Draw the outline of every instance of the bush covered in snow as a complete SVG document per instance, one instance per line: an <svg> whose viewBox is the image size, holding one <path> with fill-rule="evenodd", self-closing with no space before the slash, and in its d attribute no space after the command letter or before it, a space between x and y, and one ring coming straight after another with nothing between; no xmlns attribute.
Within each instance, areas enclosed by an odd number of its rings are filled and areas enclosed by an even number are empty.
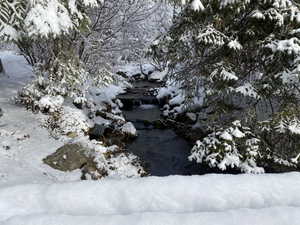
<svg viewBox="0 0 300 225"><path fill-rule="evenodd" d="M226 128L220 127L203 139L198 141L191 151L190 160L194 160L199 163L203 163L207 164L211 167L216 167L222 170L231 168L240 170L246 173L261 173L265 171L264 168L272 172L279 172L300 169L300 123L299 119L292 116L292 108L291 111L277 115L275 118L257 123L257 126L251 128L242 126L240 121L233 122L231 126Z"/></svg>
<svg viewBox="0 0 300 225"><path fill-rule="evenodd" d="M39 100L39 108L43 111L47 111L51 113L52 113L56 112L60 110L63 104L64 100L64 98L63 97L59 95L54 97L52 97L48 95L47 95L43 97Z"/></svg>
<svg viewBox="0 0 300 225"><path fill-rule="evenodd" d="M240 121L235 121L231 126L225 129L221 128L210 134L201 141L197 141L196 145L192 148L192 153L189 158L191 160L195 160L199 163L205 163L212 167L217 167L222 170L226 170L228 168L239 168L242 172L251 173L260 173L264 172L264 169L258 166L256 162L262 158L262 152L260 146L260 139L258 138L252 133L250 128L241 126Z"/></svg>
<svg viewBox="0 0 300 225"><path fill-rule="evenodd" d="M256 132L259 133L262 142L261 144L264 149L266 156L266 162L270 162L274 164L281 165L286 167L290 167L298 169L300 168L300 122L299 117L294 115L299 115L299 108L294 105L290 105L280 112L275 115L272 119L263 121L258 123L258 127Z"/></svg>
<svg viewBox="0 0 300 225"><path fill-rule="evenodd" d="M87 134L89 130L89 129L93 127L93 121L88 118L84 111L78 109L65 106L58 111L51 114L47 118L42 125L49 129L50 133L55 137L59 137L65 135L70 137L70 138L79 136L83 136Z"/></svg>

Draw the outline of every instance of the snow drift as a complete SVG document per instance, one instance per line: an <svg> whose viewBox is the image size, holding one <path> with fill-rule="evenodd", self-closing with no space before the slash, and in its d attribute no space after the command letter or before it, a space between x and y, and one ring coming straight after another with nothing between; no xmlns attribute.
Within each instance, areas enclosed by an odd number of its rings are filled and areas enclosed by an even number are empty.
<svg viewBox="0 0 300 225"><path fill-rule="evenodd" d="M238 224L243 219L243 224L247 224L246 219L252 218L251 224L300 224L300 173L287 173L289 174L241 175L212 175L184 177L180 176L173 176L161 178L153 177L119 180L107 179L96 182L91 181L68 183L61 183L48 185L44 184L36 184L13 186L0 189L0 219L5 225L48 224L46 225L107 224L122 224L217 224Z"/></svg>

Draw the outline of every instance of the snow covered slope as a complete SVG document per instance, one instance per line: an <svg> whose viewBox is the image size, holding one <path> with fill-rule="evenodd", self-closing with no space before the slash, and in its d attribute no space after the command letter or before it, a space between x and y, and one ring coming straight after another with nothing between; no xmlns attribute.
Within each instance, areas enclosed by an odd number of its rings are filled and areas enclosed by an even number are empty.
<svg viewBox="0 0 300 225"><path fill-rule="evenodd" d="M2 108L4 115L0 119L0 187L10 185L38 182L69 181L80 180L80 172L68 173L64 173L53 169L43 164L42 159L56 150L62 143L49 137L49 132L45 129L40 127L39 119L42 119L42 114L35 115L28 111L22 106L16 105L12 99L17 93L20 88L33 79L32 68L28 65L23 57L17 55L11 51L0 52L0 57L3 63L5 70L5 75L0 77L0 108Z"/></svg>
<svg viewBox="0 0 300 225"><path fill-rule="evenodd" d="M2 224L21 225L75 225L120 224L124 225L145 224L161 225L176 224L180 225L207 224L231 224L267 225L284 224L292 225L300 224L300 173L290 173L277 175L213 175L184 177L180 176L173 176L162 178L154 177L119 180L108 179L96 182L63 183L50 185L20 185L0 189L0 220Z"/></svg>

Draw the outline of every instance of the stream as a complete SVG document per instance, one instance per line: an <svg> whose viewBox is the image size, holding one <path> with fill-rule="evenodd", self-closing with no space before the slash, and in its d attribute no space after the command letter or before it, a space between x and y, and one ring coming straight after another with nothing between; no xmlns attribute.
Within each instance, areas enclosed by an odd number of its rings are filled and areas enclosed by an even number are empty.
<svg viewBox="0 0 300 225"><path fill-rule="evenodd" d="M199 165L194 162L190 162L188 159L192 146L184 139L179 136L171 129L161 129L155 128L152 123L155 121L162 120L161 113L159 106L159 103L155 96L151 95L151 89L159 86L159 84L147 81L136 81L133 85L134 87L118 97L124 105L123 112L126 120L132 122L135 126L138 132L138 137L133 142L128 145L128 151L133 153L138 156L145 164L146 169L151 175L156 176L181 175L186 175L201 174Z"/></svg>

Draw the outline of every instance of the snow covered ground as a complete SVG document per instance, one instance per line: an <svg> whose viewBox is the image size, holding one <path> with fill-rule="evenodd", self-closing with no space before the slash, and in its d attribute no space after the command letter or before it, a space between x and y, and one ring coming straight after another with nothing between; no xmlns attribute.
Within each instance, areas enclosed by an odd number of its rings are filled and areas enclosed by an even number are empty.
<svg viewBox="0 0 300 225"><path fill-rule="evenodd" d="M32 71L23 58L11 52L1 52L0 56L6 69L6 76L0 78L0 106L4 112L4 116L0 118L0 225L7 225L128 225L191 225L195 224L200 225L296 225L300 224L300 173L253 175L213 175L184 177L180 176L136 178L128 179L115 179L109 178L98 181L79 181L80 175L79 171L68 173L59 172L43 164L41 159L57 150L63 143L50 137L48 131L40 126L39 120L44 116L40 114L35 115L14 103L11 99L23 85L32 79Z"/></svg>
<svg viewBox="0 0 300 225"><path fill-rule="evenodd" d="M53 169L43 163L42 159L53 152L64 143L49 137L48 131L40 126L40 120L43 116L40 114L35 115L31 112L26 110L23 106L19 106L15 104L12 98L17 95L17 91L33 78L32 69L25 61L22 56L17 56L14 52L0 52L0 57L3 62L5 70L5 75L0 77L0 106L5 114L0 119L0 187L4 186L28 183L34 183L60 181L72 181L80 179L80 172L78 171L71 173L63 173Z"/></svg>
<svg viewBox="0 0 300 225"><path fill-rule="evenodd" d="M291 173L289 174L256 176L252 175L213 175L184 177L180 176L172 176L163 178L153 177L134 179L116 180L108 179L96 182L61 183L49 185L40 184L30 185L22 185L4 188L0 190L0 221L6 225L46 225L66 225L119 224L125 225L142 224L164 225L173 224L183 225L204 224L224 224L233 225L244 224L259 225L300 224L300 197L299 193L300 183L300 173Z"/></svg>

